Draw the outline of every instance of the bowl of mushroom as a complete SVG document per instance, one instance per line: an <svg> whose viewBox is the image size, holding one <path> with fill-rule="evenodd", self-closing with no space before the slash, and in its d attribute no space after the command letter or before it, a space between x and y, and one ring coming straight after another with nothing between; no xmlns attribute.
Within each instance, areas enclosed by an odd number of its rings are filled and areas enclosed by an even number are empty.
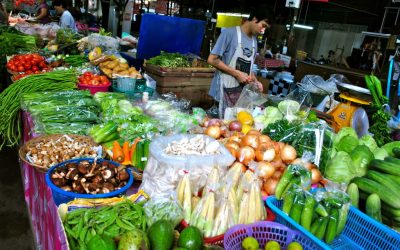
<svg viewBox="0 0 400 250"><path fill-rule="evenodd" d="M76 198L87 198L91 199L102 198L107 198L114 197L125 194L132 184L133 184L134 178L130 170L124 166L112 161L102 159L83 158L79 159L74 159L63 162L52 167L49 170L46 174L46 183L52 190L53 198L57 206L62 203L66 203Z"/></svg>

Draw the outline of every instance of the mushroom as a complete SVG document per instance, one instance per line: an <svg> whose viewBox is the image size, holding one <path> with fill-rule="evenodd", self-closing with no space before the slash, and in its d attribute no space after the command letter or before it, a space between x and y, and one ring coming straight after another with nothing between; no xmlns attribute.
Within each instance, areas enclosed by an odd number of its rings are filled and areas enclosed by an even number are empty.
<svg viewBox="0 0 400 250"><path fill-rule="evenodd" d="M90 170L89 173L86 174L85 177L90 177L94 176L94 170L96 169L97 163L98 162L94 161Z"/></svg>
<svg viewBox="0 0 400 250"><path fill-rule="evenodd" d="M58 187L62 187L66 185L66 179L64 178L56 178L52 179L52 182Z"/></svg>
<svg viewBox="0 0 400 250"><path fill-rule="evenodd" d="M129 179L129 175L127 171L125 169L121 171L118 173L118 178L120 181L124 181Z"/></svg>
<svg viewBox="0 0 400 250"><path fill-rule="evenodd" d="M108 193L114 191L114 185L112 183L108 182L107 182L103 184L102 192L104 193Z"/></svg>
<svg viewBox="0 0 400 250"><path fill-rule="evenodd" d="M65 186L60 188L63 189L65 191L71 192L72 190L70 186Z"/></svg>
<svg viewBox="0 0 400 250"><path fill-rule="evenodd" d="M110 183L114 185L114 187L117 187L120 182L119 180L115 178L111 178L109 181Z"/></svg>
<svg viewBox="0 0 400 250"><path fill-rule="evenodd" d="M80 162L82 163L79 163L78 167L77 167L80 173L82 174L86 174L88 173L89 165L90 164L85 164L85 162Z"/></svg>
<svg viewBox="0 0 400 250"><path fill-rule="evenodd" d="M107 168L105 169L101 172L102 176L104 179L105 180L107 180L113 177L114 177L115 171L113 169Z"/></svg>
<svg viewBox="0 0 400 250"><path fill-rule="evenodd" d="M104 186L100 183L89 183L87 186L88 190L91 192L96 192L96 190L98 190L102 188Z"/></svg>
<svg viewBox="0 0 400 250"><path fill-rule="evenodd" d="M77 180L73 182L72 185L72 190L77 193L84 193L85 191L84 186L83 188L81 181L79 180Z"/></svg>
<svg viewBox="0 0 400 250"><path fill-rule="evenodd" d="M76 176L78 175L78 170L75 168L70 168L68 172L65 177L67 179L72 179Z"/></svg>
<svg viewBox="0 0 400 250"><path fill-rule="evenodd" d="M103 177L101 175L97 175L93 177L91 181L93 182L91 183L99 184L103 183Z"/></svg>

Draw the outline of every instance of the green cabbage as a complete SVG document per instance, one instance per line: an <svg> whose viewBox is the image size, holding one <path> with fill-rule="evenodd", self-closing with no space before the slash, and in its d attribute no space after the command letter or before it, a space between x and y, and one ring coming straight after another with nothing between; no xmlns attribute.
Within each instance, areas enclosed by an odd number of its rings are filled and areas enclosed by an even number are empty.
<svg viewBox="0 0 400 250"><path fill-rule="evenodd" d="M373 150L374 157L375 159L384 160L388 155L389 157L389 153L383 148L377 148L374 152Z"/></svg>
<svg viewBox="0 0 400 250"><path fill-rule="evenodd" d="M334 139L334 146L335 146L340 142L343 137L348 136L352 137L353 138L358 140L358 137L354 129L350 127L343 127L345 128L341 128L337 134Z"/></svg>
<svg viewBox="0 0 400 250"><path fill-rule="evenodd" d="M325 177L330 180L339 183L349 183L351 179L355 176L351 171L352 163L353 165L352 160L349 154L345 152L341 151L340 151L336 153L335 157L334 157L329 160L325 169Z"/></svg>
<svg viewBox="0 0 400 250"><path fill-rule="evenodd" d="M357 176L361 177L365 175L366 175L370 162L374 159L374 155L373 154L367 146L363 145L359 145L351 152L350 156L352 160L353 163L351 168L350 171Z"/></svg>
<svg viewBox="0 0 400 250"><path fill-rule="evenodd" d="M359 145L363 145L367 146L370 150L372 152L373 152L378 148L377 144L374 139L371 135L364 135L359 141Z"/></svg>
<svg viewBox="0 0 400 250"><path fill-rule="evenodd" d="M342 138L335 146L336 150L341 151L343 151L347 153L351 153L352 150L357 146L358 146L358 139L351 136L351 135L347 135L343 137Z"/></svg>
<svg viewBox="0 0 400 250"><path fill-rule="evenodd" d="M290 114L294 115L295 114L299 111L300 107L300 105L297 101L291 100L288 99L288 100L281 101L278 105L278 108L280 112L286 115L286 114Z"/></svg>

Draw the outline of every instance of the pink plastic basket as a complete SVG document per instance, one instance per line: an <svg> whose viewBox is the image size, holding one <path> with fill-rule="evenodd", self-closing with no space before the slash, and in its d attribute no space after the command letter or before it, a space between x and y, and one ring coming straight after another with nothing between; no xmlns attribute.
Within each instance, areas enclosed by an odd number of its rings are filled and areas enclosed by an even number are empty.
<svg viewBox="0 0 400 250"><path fill-rule="evenodd" d="M238 225L233 227L226 232L224 238L224 249L235 250L241 250L242 248L241 244L243 240L247 237L252 237L256 238L259 243L260 248L264 249L265 245L271 240L273 240L279 243L282 249L286 249L289 243L294 242L300 243L303 247L303 249L319 249L318 245L303 235L301 232L292 230L285 226L281 224L275 222L265 221L258 222L248 225Z"/></svg>
<svg viewBox="0 0 400 250"><path fill-rule="evenodd" d="M92 95L93 95L98 92L107 92L110 86L111 86L111 81L108 85L100 86L89 85L79 84L77 85L80 90L89 90Z"/></svg>

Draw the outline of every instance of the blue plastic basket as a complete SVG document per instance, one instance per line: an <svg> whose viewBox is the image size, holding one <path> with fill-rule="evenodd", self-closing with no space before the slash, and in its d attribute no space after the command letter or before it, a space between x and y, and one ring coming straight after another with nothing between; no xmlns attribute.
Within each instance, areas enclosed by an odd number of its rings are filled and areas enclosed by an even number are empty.
<svg viewBox="0 0 400 250"><path fill-rule="evenodd" d="M74 159L63 162L52 167L47 171L46 176L46 181L47 185L51 188L54 201L57 206L63 203L67 203L77 198L90 198L88 199L105 198L115 197L117 196L124 195L131 186L133 184L134 178L129 168L125 169L129 175L128 183L123 187L110 193L100 194L92 195L94 194L82 194L66 191L58 187L51 181L50 177L56 168L61 167L68 163L78 163L82 161L88 161L93 164L95 158L80 158L78 159ZM97 164L105 161L113 164L119 166L120 164L115 162L103 159L97 159Z"/></svg>
<svg viewBox="0 0 400 250"><path fill-rule="evenodd" d="M273 240L278 242L282 248L282 249L286 249L289 243L294 242L298 242L302 245L304 250L313 249L319 249L319 247L311 240L300 232L291 229L281 224L274 222L266 221L261 222L257 222L249 225L237 225L231 228L225 233L224 238L224 249L235 250L242 250L241 242L247 237L253 237L257 239L261 248L264 249L264 248L268 241Z"/></svg>
<svg viewBox="0 0 400 250"><path fill-rule="evenodd" d="M351 206L349 211L347 220L344 231L329 245L320 240L284 213L281 209L283 202L282 200L277 200L275 196L271 196L266 200L268 207L276 214L276 221L289 227L300 231L318 245L322 249L369 249L373 250L382 249L400 249L400 234L386 226L374 220L361 212L357 209Z"/></svg>

